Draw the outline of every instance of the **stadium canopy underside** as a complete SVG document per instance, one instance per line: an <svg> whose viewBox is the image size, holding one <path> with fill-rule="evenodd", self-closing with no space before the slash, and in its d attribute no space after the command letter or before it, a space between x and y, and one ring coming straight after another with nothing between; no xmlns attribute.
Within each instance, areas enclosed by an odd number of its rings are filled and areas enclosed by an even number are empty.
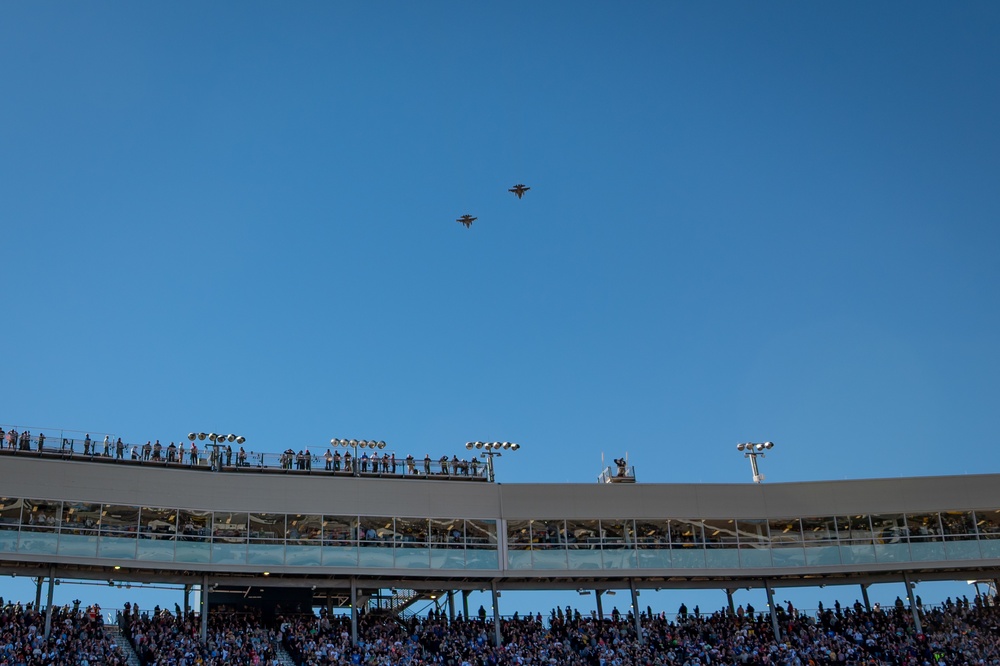
<svg viewBox="0 0 1000 666"><path fill-rule="evenodd" d="M911 581L990 579L1000 578L1000 474L769 484L477 484L431 479L330 478L296 473L254 476L162 465L121 465L105 460L40 458L5 450L0 458L0 575L137 583L208 585L219 589L307 588L317 603L342 603L353 587L357 595L398 588L427 593L482 590L589 590L784 587Z"/></svg>

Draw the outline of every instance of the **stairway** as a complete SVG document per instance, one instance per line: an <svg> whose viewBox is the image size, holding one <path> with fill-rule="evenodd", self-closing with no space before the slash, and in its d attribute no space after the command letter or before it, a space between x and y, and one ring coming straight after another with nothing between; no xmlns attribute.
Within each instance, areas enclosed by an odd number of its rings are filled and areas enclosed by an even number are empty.
<svg viewBox="0 0 1000 666"><path fill-rule="evenodd" d="M130 643L123 634L120 628L116 624L110 623L104 624L104 634L117 644L127 658L129 666L141 666L141 662L132 647Z"/></svg>
<svg viewBox="0 0 1000 666"><path fill-rule="evenodd" d="M281 643L276 644L276 654L278 662L284 666L297 666L296 662Z"/></svg>

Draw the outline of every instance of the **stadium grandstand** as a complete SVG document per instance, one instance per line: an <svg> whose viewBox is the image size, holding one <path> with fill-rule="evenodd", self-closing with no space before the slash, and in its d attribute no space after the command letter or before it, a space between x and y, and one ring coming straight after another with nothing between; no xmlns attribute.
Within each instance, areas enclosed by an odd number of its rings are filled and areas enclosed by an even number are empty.
<svg viewBox="0 0 1000 666"><path fill-rule="evenodd" d="M375 448L364 471L359 464L327 470L325 455L258 454L257 464L226 453L227 438L216 438L207 455L168 458L136 446L87 439L85 453L78 438L15 434L0 453L0 573L38 579L35 603L4 603L0 663L350 663L581 663L999 663L996 592L1000 563L1000 475L979 475L764 484L503 484L493 482L489 456L472 472L471 461L423 456L411 466ZM181 585L199 592L196 608L125 610L108 627L94 607L54 608L52 586L57 579ZM571 610L500 620L497 598L505 590L586 590L595 593L596 613ZM729 606L711 613L680 611L677 617L639 608L638 593L650 589L725 589ZM859 585L864 602L807 614L774 602L773 591L780 587ZM984 580L990 591L969 601L924 608L912 592L916 581ZM879 608L868 602L867 585L897 581L904 592L893 607ZM602 610L602 594L617 589L631 592L631 609L608 617ZM763 588L769 602L763 611L733 604L735 588ZM430 598L446 600L446 609L416 617L413 605ZM494 607L469 610L470 593L488 590Z"/></svg>

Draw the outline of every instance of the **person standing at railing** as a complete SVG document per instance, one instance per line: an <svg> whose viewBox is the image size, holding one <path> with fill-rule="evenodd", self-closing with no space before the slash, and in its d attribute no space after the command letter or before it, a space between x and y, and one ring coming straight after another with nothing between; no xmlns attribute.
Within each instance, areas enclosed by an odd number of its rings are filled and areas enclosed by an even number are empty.
<svg viewBox="0 0 1000 666"><path fill-rule="evenodd" d="M91 439L89 433L85 436L84 447L84 455L90 455L91 451L91 443L92 445Z"/></svg>
<svg viewBox="0 0 1000 666"><path fill-rule="evenodd" d="M193 440L190 447L190 465L198 465L198 447Z"/></svg>
<svg viewBox="0 0 1000 666"><path fill-rule="evenodd" d="M410 454L408 454L405 459L405 463L409 474L414 475L416 474L416 470L415 461L414 457Z"/></svg>
<svg viewBox="0 0 1000 666"><path fill-rule="evenodd" d="M110 436L106 434L103 443L103 456L108 457L110 456L110 451L109 453L110 445Z"/></svg>
<svg viewBox="0 0 1000 666"><path fill-rule="evenodd" d="M5 438L7 443L7 450L15 450L16 446L17 437L17 433L15 429L11 428L6 434Z"/></svg>
<svg viewBox="0 0 1000 666"><path fill-rule="evenodd" d="M333 458L333 471L340 471L341 467L341 461L342 459L339 450L334 453Z"/></svg>
<svg viewBox="0 0 1000 666"><path fill-rule="evenodd" d="M329 449L329 447L324 455L325 465L325 471L332 471L333 459L333 455Z"/></svg>
<svg viewBox="0 0 1000 666"><path fill-rule="evenodd" d="M120 436L115 443L116 459L124 459L125 446Z"/></svg>
<svg viewBox="0 0 1000 666"><path fill-rule="evenodd" d="M167 462L172 463L176 462L177 448L174 442L170 442L167 448Z"/></svg>
<svg viewBox="0 0 1000 666"><path fill-rule="evenodd" d="M241 467L246 466L246 453L243 447L241 445L238 455L238 465Z"/></svg>
<svg viewBox="0 0 1000 666"><path fill-rule="evenodd" d="M46 439L44 433L39 433L37 441L37 449L40 454L43 450L45 439Z"/></svg>

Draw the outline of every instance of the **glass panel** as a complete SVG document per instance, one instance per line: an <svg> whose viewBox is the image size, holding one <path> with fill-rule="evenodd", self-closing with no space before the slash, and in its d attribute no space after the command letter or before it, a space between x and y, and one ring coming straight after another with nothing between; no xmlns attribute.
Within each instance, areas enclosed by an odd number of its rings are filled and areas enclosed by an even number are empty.
<svg viewBox="0 0 1000 666"><path fill-rule="evenodd" d="M322 550L319 545L311 546L289 544L285 548L285 564L299 566L320 566L322 563ZM306 543L302 541L298 543ZM275 545L271 547L277 548Z"/></svg>
<svg viewBox="0 0 1000 666"><path fill-rule="evenodd" d="M323 516L316 514L307 514L296 513L289 514L285 521L285 538L289 543L304 546L319 546L323 539Z"/></svg>
<svg viewBox="0 0 1000 666"><path fill-rule="evenodd" d="M440 548L432 548L430 551L431 555L430 564L431 568L438 569L464 569L466 565L465 562L465 551L459 547L450 547L450 549Z"/></svg>
<svg viewBox="0 0 1000 666"><path fill-rule="evenodd" d="M33 500L24 500L23 510L21 514L22 531L48 531L56 529L61 521L61 501Z"/></svg>
<svg viewBox="0 0 1000 666"><path fill-rule="evenodd" d="M980 539L1000 539L1000 510L975 510L975 516L977 523L977 527ZM984 557L986 556L984 550Z"/></svg>
<svg viewBox="0 0 1000 666"><path fill-rule="evenodd" d="M709 568L737 568L740 566L738 549L734 546L727 548L721 546L711 547L706 551L706 566ZM706 533L709 526L706 524Z"/></svg>
<svg viewBox="0 0 1000 666"><path fill-rule="evenodd" d="M841 552L839 547L831 545L829 546L821 546L805 547L806 562L811 566L822 565L841 565Z"/></svg>
<svg viewBox="0 0 1000 666"><path fill-rule="evenodd" d="M532 561L531 556L532 554L530 550L509 550L507 554L508 564L508 568L514 570L526 570L532 568Z"/></svg>
<svg viewBox="0 0 1000 666"><path fill-rule="evenodd" d="M19 529L20 521L21 508L24 503L18 498L2 497L0 500L0 529L11 529L15 530Z"/></svg>
<svg viewBox="0 0 1000 666"><path fill-rule="evenodd" d="M100 503L65 503L64 508L61 532L72 534L85 534L96 533L100 519L102 507Z"/></svg>
<svg viewBox="0 0 1000 666"><path fill-rule="evenodd" d="M324 546L322 549L322 566L344 566L355 567L358 563L358 549L355 547L341 546Z"/></svg>
<svg viewBox="0 0 1000 666"><path fill-rule="evenodd" d="M364 547L386 547L391 548L396 536L393 518L389 517L359 517L359 530L358 530L360 545ZM391 555L387 566L391 566ZM363 554L363 558L368 557Z"/></svg>
<svg viewBox="0 0 1000 666"><path fill-rule="evenodd" d="M57 551L57 533L51 529L43 529L39 528L34 530L23 529L20 533L20 537L17 550L22 553L31 554L55 554Z"/></svg>
<svg viewBox="0 0 1000 666"><path fill-rule="evenodd" d="M249 523L249 534L251 543L282 543L285 539L285 513L252 513L247 516Z"/></svg>
<svg viewBox="0 0 1000 666"><path fill-rule="evenodd" d="M871 516L873 534L875 539L876 544L892 544L905 543L908 529L907 528L904 516L901 514L876 514Z"/></svg>
<svg viewBox="0 0 1000 666"><path fill-rule="evenodd" d="M980 547L983 559L996 558L1000 558L1000 539L986 539L978 542Z"/></svg>
<svg viewBox="0 0 1000 666"><path fill-rule="evenodd" d="M566 551L561 549L557 545L552 547L533 551L532 566L536 569L564 569L568 568Z"/></svg>
<svg viewBox="0 0 1000 666"><path fill-rule="evenodd" d="M768 567L772 566L770 550L762 547L749 547L744 543L739 550L741 565L743 567ZM743 522L742 519L739 523L741 527L741 541L743 536L742 530Z"/></svg>
<svg viewBox="0 0 1000 666"><path fill-rule="evenodd" d="M445 548L456 549L464 547L465 538L464 534L465 528L464 520L460 519L430 519L430 540L433 547L438 548Z"/></svg>
<svg viewBox="0 0 1000 666"><path fill-rule="evenodd" d="M633 569L637 568L637 558L636 551L631 548L620 547L616 548L606 549L602 551L603 569Z"/></svg>
<svg viewBox="0 0 1000 666"><path fill-rule="evenodd" d="M609 520L600 520L600 525L602 537L602 548L609 549L634 548L635 534L635 530L633 522L629 519Z"/></svg>
<svg viewBox="0 0 1000 666"><path fill-rule="evenodd" d="M601 527L598 520L566 520L566 540L567 544L570 549L585 549L598 548L600 539L599 536Z"/></svg>
<svg viewBox="0 0 1000 666"><path fill-rule="evenodd" d="M88 531L90 532L61 533L58 542L58 554L66 556L85 557L97 557L97 543L98 539L96 531Z"/></svg>
<svg viewBox="0 0 1000 666"><path fill-rule="evenodd" d="M774 567L800 567L805 565L805 550L801 547L795 547L790 544L785 544L779 547L771 549L772 562Z"/></svg>
<svg viewBox="0 0 1000 666"><path fill-rule="evenodd" d="M246 556L248 564L255 564L260 565L269 564L273 564L277 565L285 563L285 546L279 542L268 542L260 540L252 541L247 547ZM319 562L319 555L317 546L316 561L317 565Z"/></svg>
<svg viewBox="0 0 1000 666"><path fill-rule="evenodd" d="M180 537L183 539L199 539L196 541L189 541L185 540L179 541L175 544L175 561L179 562L202 563L208 563L211 553L211 544L206 541L201 541L202 537L193 537ZM205 528L207 531L207 522Z"/></svg>
<svg viewBox="0 0 1000 666"><path fill-rule="evenodd" d="M705 568L705 550L699 547L682 547L673 549L671 554L672 558L673 567L678 568Z"/></svg>
<svg viewBox="0 0 1000 666"><path fill-rule="evenodd" d="M704 521L703 525L704 539L707 547L715 549L731 547L735 549L737 545L737 537L735 519L715 519ZM732 559L737 562L738 558L735 557Z"/></svg>
<svg viewBox="0 0 1000 666"><path fill-rule="evenodd" d="M214 543L239 544L245 544L248 536L248 520L249 514L245 512L215 512L212 531ZM242 556L237 556L236 559L245 558L245 549ZM213 562L224 561L216 559L213 554ZM224 556L226 561L230 560L230 556ZM221 549L218 553L229 552Z"/></svg>
<svg viewBox="0 0 1000 666"><path fill-rule="evenodd" d="M801 518L803 539L807 546L816 543L831 543L837 541L836 519L832 517Z"/></svg>
<svg viewBox="0 0 1000 666"><path fill-rule="evenodd" d="M373 543L365 547L359 548L359 566L363 567L382 568L391 568L394 566L393 549L391 546L381 546ZM362 546L366 545L362 542Z"/></svg>
<svg viewBox="0 0 1000 666"><path fill-rule="evenodd" d="M411 548L425 546L428 542L428 536L429 526L428 519L424 518L396 518L395 522L396 538L397 544L405 548Z"/></svg>
<svg viewBox="0 0 1000 666"><path fill-rule="evenodd" d="M415 544L407 544L402 548L395 549L395 567L400 568L429 568L430 564L430 549L423 547L419 547Z"/></svg>
<svg viewBox="0 0 1000 666"><path fill-rule="evenodd" d="M326 515L323 519L322 527L323 531L323 545L341 547L353 546L356 542L357 528L357 518L353 517L336 516ZM354 556L356 564L356 552Z"/></svg>
<svg viewBox="0 0 1000 666"><path fill-rule="evenodd" d="M247 544L240 539L245 539L245 531L242 537L232 536L224 536L219 540L213 542L211 560L213 563L224 564L247 564Z"/></svg>
<svg viewBox="0 0 1000 666"><path fill-rule="evenodd" d="M212 511L195 511L182 509L178 511L178 520L179 538L183 541L207 541L210 536L210 530L209 526L212 519ZM203 561L202 560L186 560L184 561Z"/></svg>
<svg viewBox="0 0 1000 666"><path fill-rule="evenodd" d="M976 532L976 521L973 512L969 511L954 511L950 512L941 512L940 517L944 538L947 540L974 540Z"/></svg>
<svg viewBox="0 0 1000 666"><path fill-rule="evenodd" d="M893 543L876 543L875 548L876 558L879 563L903 562L910 561L909 544L905 542L900 543L898 539Z"/></svg>
<svg viewBox="0 0 1000 666"><path fill-rule="evenodd" d="M602 560L601 551L595 547L581 546L574 548L572 545L568 555L568 565L570 569L600 569L602 566ZM615 551L609 551L610 554Z"/></svg>
<svg viewBox="0 0 1000 666"><path fill-rule="evenodd" d="M519 520L511 520L507 522L507 536L508 550L526 550L531 548L531 538L529 521Z"/></svg>
<svg viewBox="0 0 1000 666"><path fill-rule="evenodd" d="M873 543L873 534L868 515L856 515L852 516L837 517L837 527L839 535L839 539L843 542L849 542L857 544L869 544ZM850 563L845 558L845 564Z"/></svg>
<svg viewBox="0 0 1000 666"><path fill-rule="evenodd" d="M978 559L981 557L980 552L979 543L974 540L967 540L963 541L947 541L945 545L946 555L947 559Z"/></svg>
<svg viewBox="0 0 1000 666"><path fill-rule="evenodd" d="M675 519L670 521L670 533L671 547L675 548L680 547L686 547L695 544L702 544L704 541L701 521L696 521Z"/></svg>
<svg viewBox="0 0 1000 666"><path fill-rule="evenodd" d="M637 539L639 548L665 548L669 547L669 521L637 521L636 526Z"/></svg>
<svg viewBox="0 0 1000 666"><path fill-rule="evenodd" d="M165 539L174 540L176 532L177 512L175 509L148 507L142 507L140 513L140 521L139 534L142 539L161 540Z"/></svg>
<svg viewBox="0 0 1000 666"><path fill-rule="evenodd" d="M565 522L562 520L551 519L547 520L535 520L529 521L531 526L531 537L532 543L535 549L565 548Z"/></svg>
<svg viewBox="0 0 1000 666"><path fill-rule="evenodd" d="M740 548L766 548L768 545L768 526L766 520L756 519L739 519L737 523Z"/></svg>
<svg viewBox="0 0 1000 666"><path fill-rule="evenodd" d="M870 564L875 562L875 556L874 547L870 544L859 541L851 545L847 545L841 546L841 556L843 564L848 565Z"/></svg>
<svg viewBox="0 0 1000 666"><path fill-rule="evenodd" d="M908 514L906 517L906 524L908 533L911 540L941 540L941 532L939 519L937 513L926 513L922 514Z"/></svg>
<svg viewBox="0 0 1000 666"><path fill-rule="evenodd" d="M798 518L788 518L784 519L772 519L768 521L771 547L801 546L802 538L802 533Z"/></svg>
<svg viewBox="0 0 1000 666"><path fill-rule="evenodd" d="M497 550L476 549L466 550L466 569L489 570L499 570L499 556Z"/></svg>
<svg viewBox="0 0 1000 666"><path fill-rule="evenodd" d="M170 562L174 560L175 554L175 544L173 540L173 536L168 537L163 536L158 539L140 538L138 541L136 559L140 560Z"/></svg>
<svg viewBox="0 0 1000 666"><path fill-rule="evenodd" d="M134 559L136 555L136 544L137 540L134 535L126 536L113 536L105 535L103 529L98 545L98 557L122 559Z"/></svg>
<svg viewBox="0 0 1000 666"><path fill-rule="evenodd" d="M643 568L663 569L672 567L671 551L664 548L655 548L643 549L638 550L639 566Z"/></svg>
<svg viewBox="0 0 1000 666"><path fill-rule="evenodd" d="M946 559L945 555L944 544L942 541L937 541L929 539L918 539L910 544L910 553L913 561L938 561Z"/></svg>
<svg viewBox="0 0 1000 666"><path fill-rule="evenodd" d="M100 532L102 537L134 539L138 533L139 515L139 508L133 506L105 504L102 509L100 520Z"/></svg>
<svg viewBox="0 0 1000 666"><path fill-rule="evenodd" d="M466 544L467 548L476 548L497 549L498 544L497 539L497 522L494 520L465 520Z"/></svg>

